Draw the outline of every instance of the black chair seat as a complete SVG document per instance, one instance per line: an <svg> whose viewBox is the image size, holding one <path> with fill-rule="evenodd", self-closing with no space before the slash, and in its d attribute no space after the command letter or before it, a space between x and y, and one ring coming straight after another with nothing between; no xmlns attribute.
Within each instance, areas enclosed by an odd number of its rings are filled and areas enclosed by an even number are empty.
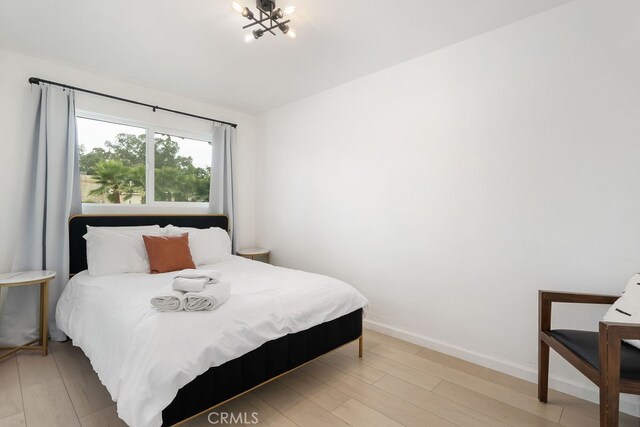
<svg viewBox="0 0 640 427"><path fill-rule="evenodd" d="M550 335L556 339L575 354L595 368L599 370L599 351L598 332L574 330L550 330ZM640 349L623 342L621 348L621 378L633 380L640 380Z"/></svg>

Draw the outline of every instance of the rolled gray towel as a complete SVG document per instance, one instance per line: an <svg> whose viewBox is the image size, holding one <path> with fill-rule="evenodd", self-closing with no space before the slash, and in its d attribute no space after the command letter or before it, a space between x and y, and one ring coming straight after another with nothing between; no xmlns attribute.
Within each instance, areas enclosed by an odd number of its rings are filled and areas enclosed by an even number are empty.
<svg viewBox="0 0 640 427"><path fill-rule="evenodd" d="M230 283L222 281L216 284L206 285L201 292L187 292L184 296L184 309L187 311L210 311L216 309L228 300L230 296Z"/></svg>

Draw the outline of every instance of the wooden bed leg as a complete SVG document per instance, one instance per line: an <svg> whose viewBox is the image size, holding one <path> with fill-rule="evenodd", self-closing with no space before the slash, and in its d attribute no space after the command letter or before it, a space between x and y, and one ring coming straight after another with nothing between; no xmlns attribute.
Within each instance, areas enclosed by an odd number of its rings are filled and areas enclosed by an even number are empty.
<svg viewBox="0 0 640 427"><path fill-rule="evenodd" d="M363 343L363 336L362 334L359 338L359 357L362 358L363 356L363 350L364 352Z"/></svg>

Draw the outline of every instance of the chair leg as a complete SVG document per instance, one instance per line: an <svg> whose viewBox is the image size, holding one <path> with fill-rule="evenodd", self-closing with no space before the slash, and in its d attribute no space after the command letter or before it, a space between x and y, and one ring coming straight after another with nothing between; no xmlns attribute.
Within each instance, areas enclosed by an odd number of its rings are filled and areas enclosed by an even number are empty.
<svg viewBox="0 0 640 427"><path fill-rule="evenodd" d="M600 423L601 427L617 427L619 418L620 371L620 363L621 341L619 337L611 336L604 322L601 322L599 332L600 380Z"/></svg>
<svg viewBox="0 0 640 427"><path fill-rule="evenodd" d="M601 389L600 394L600 427L617 427L619 420L619 392L613 392L613 390L609 390L609 395Z"/></svg>
<svg viewBox="0 0 640 427"><path fill-rule="evenodd" d="M608 411L608 425L613 427L617 427L619 422L619 391L614 394L610 394L608 400L607 413Z"/></svg>
<svg viewBox="0 0 640 427"><path fill-rule="evenodd" d="M619 411L619 383L613 380L613 384L609 384L607 388L608 390L608 394L606 398L607 402L606 413L606 421L605 426L612 427L618 427Z"/></svg>
<svg viewBox="0 0 640 427"><path fill-rule="evenodd" d="M603 427L607 426L608 414L608 394L606 384L601 384L599 390L599 398L600 406L599 404L600 422L600 426Z"/></svg>
<svg viewBox="0 0 640 427"><path fill-rule="evenodd" d="M549 366L549 359L550 349L548 345L540 339L539 344L538 386L538 398L540 402L546 403L548 398L548 388Z"/></svg>

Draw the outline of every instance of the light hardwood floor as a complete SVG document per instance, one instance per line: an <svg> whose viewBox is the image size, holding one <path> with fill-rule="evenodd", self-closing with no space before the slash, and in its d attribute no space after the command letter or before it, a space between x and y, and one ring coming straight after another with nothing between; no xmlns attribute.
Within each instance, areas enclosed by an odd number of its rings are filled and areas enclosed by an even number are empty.
<svg viewBox="0 0 640 427"><path fill-rule="evenodd" d="M551 390L548 404L540 404L536 397L536 385L501 373L368 330L365 334L365 358L357 358L357 343L353 343L327 355L218 409L215 417L220 417L222 412L246 415L247 425L251 425L251 414L256 412L260 425L273 426L452 426L570 426L585 427L598 425L598 405ZM44 358L36 354L22 353L0 363L0 427L26 426L31 427L124 426L117 416L115 406L82 351L68 343L51 342L51 355ZM210 426L206 414L187 423L188 427ZM620 424L624 426L640 426L638 418L622 415Z"/></svg>

